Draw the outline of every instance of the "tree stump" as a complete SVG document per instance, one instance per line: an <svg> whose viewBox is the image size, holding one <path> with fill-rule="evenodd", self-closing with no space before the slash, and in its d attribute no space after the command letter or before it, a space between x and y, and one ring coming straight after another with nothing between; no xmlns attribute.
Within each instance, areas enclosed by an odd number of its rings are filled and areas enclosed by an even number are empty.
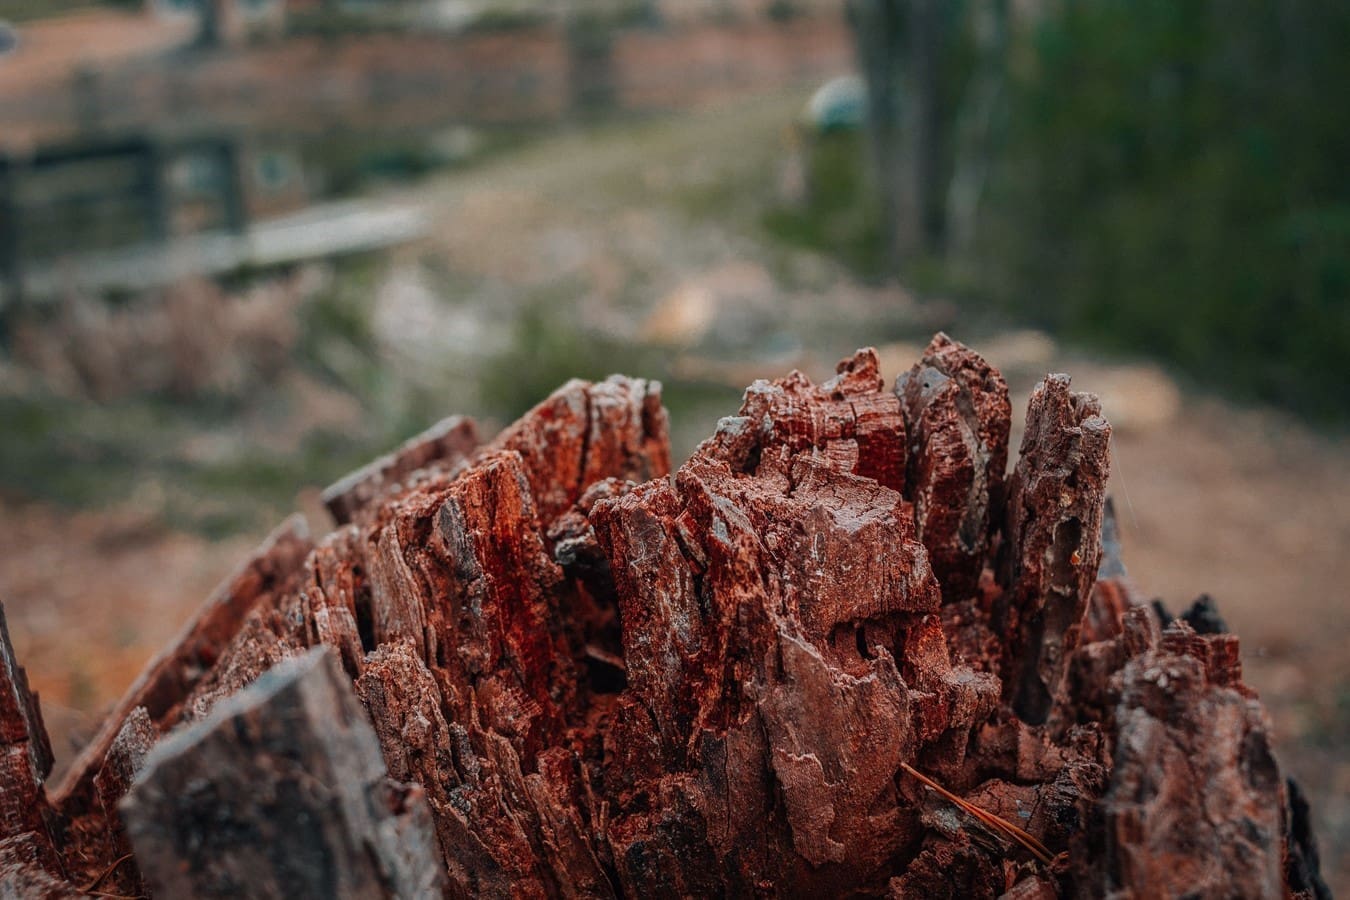
<svg viewBox="0 0 1350 900"><path fill-rule="evenodd" d="M568 384L490 442L456 417L329 489L324 498L340 525L314 542L296 522L275 533L135 685L59 786L45 793L46 755L37 707L5 643L0 729L6 755L0 891L22 884L98 886L110 893L472 897L823 896L1013 897L1324 896L1303 799L1279 776L1264 710L1242 679L1236 645L1209 608L1175 619L1137 597L1123 569L1106 494L1110 433L1094 399L1052 374L1034 392L1017 464L1005 478L1011 411L1002 377L974 352L941 335L891 390L868 349L841 363L836 377L818 386L799 373L750 386L743 402L672 476L659 384L621 377Z"/></svg>

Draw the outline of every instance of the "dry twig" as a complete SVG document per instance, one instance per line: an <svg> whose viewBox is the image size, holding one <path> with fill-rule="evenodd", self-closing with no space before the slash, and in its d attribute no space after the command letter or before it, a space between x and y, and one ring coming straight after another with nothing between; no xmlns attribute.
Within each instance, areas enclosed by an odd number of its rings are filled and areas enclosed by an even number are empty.
<svg viewBox="0 0 1350 900"><path fill-rule="evenodd" d="M1053 864L1054 856L1045 845L1032 835L1012 823L969 802L947 790L930 778L922 774L906 763L901 763L902 768L911 775L975 818L1023 846L1045 865Z"/></svg>

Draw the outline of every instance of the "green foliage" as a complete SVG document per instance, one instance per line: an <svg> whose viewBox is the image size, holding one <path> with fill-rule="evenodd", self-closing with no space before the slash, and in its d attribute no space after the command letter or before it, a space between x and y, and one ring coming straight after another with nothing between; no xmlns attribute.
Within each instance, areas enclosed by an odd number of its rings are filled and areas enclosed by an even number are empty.
<svg viewBox="0 0 1350 900"><path fill-rule="evenodd" d="M370 307L381 270L378 257L372 254L350 256L335 262L332 280L302 307L297 358L305 368L364 401L377 393L382 377L382 370L370 321Z"/></svg>
<svg viewBox="0 0 1350 900"><path fill-rule="evenodd" d="M341 197L354 196L378 182L412 180L425 175L441 165L425 135L387 138L379 136L349 136L339 141L328 139L307 148L306 157L314 170L323 174L323 196Z"/></svg>
<svg viewBox="0 0 1350 900"><path fill-rule="evenodd" d="M324 4L312 9L293 9L287 12L286 28L288 35L314 37L337 41L362 38L373 35L410 33L418 28L415 18L409 15L413 8L403 4L372 4L344 9L342 5Z"/></svg>
<svg viewBox="0 0 1350 900"><path fill-rule="evenodd" d="M710 431L717 419L738 407L741 391L723 384L680 377L671 370L671 354L664 349L607 336L580 328L569 315L569 285L560 285L536 297L520 311L508 349L480 366L481 412L502 422L516 419L572 378L597 381L617 372L660 379L663 387L662 397L673 424L672 443L679 459Z"/></svg>
<svg viewBox="0 0 1350 900"><path fill-rule="evenodd" d="M521 309L510 349L483 367L481 393L485 411L507 422L518 417L571 378L599 380L614 372L643 371L635 358L636 351L626 348L620 341L613 341L579 330L567 320L566 310L571 304L541 298Z"/></svg>
<svg viewBox="0 0 1350 900"><path fill-rule="evenodd" d="M146 405L134 410L118 409L105 414L100 409L85 417L83 406L58 398L41 396L19 397L0 397L0 418L5 424L0 440L0 490L16 494L40 494L65 504L100 503L116 498L116 491L126 485L137 461L129 447L129 438L141 429L159 425L159 417ZM79 416L79 427L70 424Z"/></svg>
<svg viewBox="0 0 1350 900"><path fill-rule="evenodd" d="M547 16L539 11L524 9L506 9L490 8L480 12L464 29L470 32L491 33L527 30L541 27L547 24Z"/></svg>
<svg viewBox="0 0 1350 900"><path fill-rule="evenodd" d="M566 20L568 29L575 39L579 33L607 44L614 31L624 28L650 26L659 23L657 7L646 0L629 0L616 4L605 4L589 7L582 6L572 11Z"/></svg>
<svg viewBox="0 0 1350 900"><path fill-rule="evenodd" d="M528 145L538 135L538 129L527 126L500 126L476 130L471 152L465 158L450 158L443 149L437 148L434 134L415 132L392 134L370 133L350 133L335 141L331 135L305 144L303 151L307 170L319 176L321 182L319 192L323 197L346 197L357 196L385 183L415 181L438 172L477 165Z"/></svg>
<svg viewBox="0 0 1350 900"><path fill-rule="evenodd" d="M981 236L986 288L1008 308L1074 337L1169 359L1203 380L1244 396L1284 403L1312 416L1345 419L1350 412L1350 182L1350 106L1338 96L1350 81L1350 5L1316 0L1228 0L1088 0L1063 4L1036 28L1011 93L1010 126Z"/></svg>
<svg viewBox="0 0 1350 900"><path fill-rule="evenodd" d="M82 10L97 5L91 0L0 0L0 21L7 21L17 23L56 16ZM129 0L108 0L102 5L125 8L133 5Z"/></svg>
<svg viewBox="0 0 1350 900"><path fill-rule="evenodd" d="M801 17L803 12L793 0L771 0L766 10L766 15L771 21L780 22L788 22L793 21Z"/></svg>
<svg viewBox="0 0 1350 900"><path fill-rule="evenodd" d="M212 537L266 528L292 508L298 487L325 485L425 426L432 414L412 407L416 399L392 388L369 323L371 299L382 267L377 257L365 254L336 261L333 281L300 307L300 339L287 371L355 399L369 412L365 423L349 430L322 423L310 427L287 449L255 445L251 437L273 421L304 415L303 398L279 383L267 383L245 397L205 390L181 397L166 391L132 394L105 400L56 394L40 387L0 397L0 494L45 500L69 507L115 506L133 500L173 527L194 530ZM245 290L252 275L236 272L229 280L233 290Z"/></svg>
<svg viewBox="0 0 1350 900"><path fill-rule="evenodd" d="M863 278L878 279L888 271L880 204L868 178L864 135L857 131L834 130L811 138L807 154L807 201L800 207L780 207L769 210L764 216L763 225L772 236L786 243L828 253L837 257Z"/></svg>

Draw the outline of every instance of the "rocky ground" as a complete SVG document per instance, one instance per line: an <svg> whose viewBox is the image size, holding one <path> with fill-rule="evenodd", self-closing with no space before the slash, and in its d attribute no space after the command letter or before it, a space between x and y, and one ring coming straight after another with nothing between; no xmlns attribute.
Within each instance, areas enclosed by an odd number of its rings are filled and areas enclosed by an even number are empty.
<svg viewBox="0 0 1350 900"><path fill-rule="evenodd" d="M768 241L759 225L764 208L793 193L788 125L802 97L786 95L635 127L608 126L547 139L495 162L419 186L417 194L437 218L432 239L367 264L371 288L360 297L382 378L362 396L356 379L333 379L347 350L328 350L326 375L276 378L272 407L336 409L327 426L346 429L354 416L348 393L367 409L395 406L426 418L460 410L506 421L571 374L595 376L617 369L666 381L677 457L739 405L737 385L799 367L818 380L856 346L877 345L889 379L910 364L933 329L943 328L977 347L1010 378L1018 411L1035 379L1051 369L1072 372L1075 388L1099 392L1114 430L1112 483L1129 572L1143 590L1179 607L1208 592L1242 641L1247 676L1274 715L1279 756L1311 795L1329 882L1350 890L1350 661L1344 652L1350 628L1343 586L1349 583L1350 445L1303 428L1274 410L1244 410L1183 388L1149 365L1095 360L1034 333L1008 331L958 314L951 304L857 282L829 260ZM171 466L139 482L136 491L75 511L9 484L0 516L0 585L17 649L36 687L64 759L104 708L263 531L272 508L228 482L192 481L198 503L263 506L256 523L225 539L210 539L164 515L163 495L180 482ZM181 439L184 455L240 453L276 433L277 412L253 412L228 431L213 427ZM279 510L298 504L321 526L312 464L281 471Z"/></svg>

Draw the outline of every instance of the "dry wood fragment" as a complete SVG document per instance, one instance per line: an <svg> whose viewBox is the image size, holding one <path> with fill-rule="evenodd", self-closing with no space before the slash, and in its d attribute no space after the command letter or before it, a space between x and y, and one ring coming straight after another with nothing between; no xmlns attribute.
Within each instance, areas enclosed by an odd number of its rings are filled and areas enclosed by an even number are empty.
<svg viewBox="0 0 1350 900"><path fill-rule="evenodd" d="M318 648L275 667L252 685L218 705L208 718L168 737L153 750L120 808L151 892L164 897L241 897L422 898L440 893L443 874L421 788L388 781L376 738L345 676L330 650Z"/></svg>
<svg viewBox="0 0 1350 900"><path fill-rule="evenodd" d="M1110 427L1100 414L1100 405L1094 395L1070 392L1068 375L1052 375L1036 386L1031 398L1020 457L1009 482L1004 552L1005 594L1000 603L1003 633L1009 636L1005 654L1007 669L1004 686L1019 717L1036 725L1047 719L1072 651L1077 644L1101 558L1101 536L1109 462Z"/></svg>
<svg viewBox="0 0 1350 900"><path fill-rule="evenodd" d="M42 720L37 695L30 691L25 671L18 663L10 640L3 607L0 603L0 839L9 845L7 852L0 856L0 876L14 885L41 878L42 873L58 877L64 874L64 866L53 842L52 827L54 818L46 802L44 780L51 770L52 760L50 745Z"/></svg>
<svg viewBox="0 0 1350 900"><path fill-rule="evenodd" d="M378 502L415 486L407 481L413 477L427 477L434 473L446 473L464 461L480 443L477 428L473 420L462 416L451 416L404 443L401 447L353 472L323 491L322 500L339 525L351 522Z"/></svg>
<svg viewBox="0 0 1350 900"><path fill-rule="evenodd" d="M914 503L917 530L948 600L960 600L974 593L989 551L990 538L996 533L1002 507L1011 411L1007 385L997 371L974 352L941 333L931 341L919 363L898 379L895 390L903 406L908 442L906 494Z"/></svg>

